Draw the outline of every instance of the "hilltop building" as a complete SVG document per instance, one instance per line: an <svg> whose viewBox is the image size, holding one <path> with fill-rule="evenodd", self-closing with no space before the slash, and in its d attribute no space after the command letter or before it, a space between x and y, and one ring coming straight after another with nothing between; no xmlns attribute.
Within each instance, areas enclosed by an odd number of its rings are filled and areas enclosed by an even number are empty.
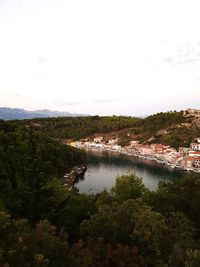
<svg viewBox="0 0 200 267"><path fill-rule="evenodd" d="M200 110L192 109L188 109L183 111L183 116L188 117L192 116L196 117L200 117Z"/></svg>

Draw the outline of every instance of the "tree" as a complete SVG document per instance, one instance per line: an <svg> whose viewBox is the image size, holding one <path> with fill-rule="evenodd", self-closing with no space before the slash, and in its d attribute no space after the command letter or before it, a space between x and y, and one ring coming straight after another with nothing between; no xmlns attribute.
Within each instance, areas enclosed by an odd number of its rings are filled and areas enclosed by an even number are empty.
<svg viewBox="0 0 200 267"><path fill-rule="evenodd" d="M140 254L137 247L131 247L124 245L118 244L115 248L109 244L105 243L104 239L100 238L96 239L90 239L90 238L85 241L81 240L75 244L70 250L71 258L70 266L76 267L77 266L94 267L92 266L99 267L103 267L101 266L108 267L112 266L115 267L140 267L144 266L144 260Z"/></svg>
<svg viewBox="0 0 200 267"><path fill-rule="evenodd" d="M26 219L13 220L9 215L4 212L0 212L0 265L3 266L13 267L11 266L20 267L26 267L30 266L41 267L66 267L68 260L68 249L67 234L61 230L58 232L55 226L51 225L47 220L41 222L37 224L35 228L31 228L31 227Z"/></svg>
<svg viewBox="0 0 200 267"><path fill-rule="evenodd" d="M136 199L142 197L146 189L142 181L142 178L140 178L133 173L132 174L126 175L118 176L116 180L115 185L111 190L111 194L112 193L114 198L116 201L121 203L122 202L125 200L132 199Z"/></svg>
<svg viewBox="0 0 200 267"><path fill-rule="evenodd" d="M200 215L199 211L200 203L200 179L199 175L191 175L167 183L165 182L160 182L156 191L148 193L148 198L147 203L152 206L153 206L155 210L160 212L165 215L166 213L179 211L183 213L189 220L193 222L195 226L198 230L198 235L200 235Z"/></svg>

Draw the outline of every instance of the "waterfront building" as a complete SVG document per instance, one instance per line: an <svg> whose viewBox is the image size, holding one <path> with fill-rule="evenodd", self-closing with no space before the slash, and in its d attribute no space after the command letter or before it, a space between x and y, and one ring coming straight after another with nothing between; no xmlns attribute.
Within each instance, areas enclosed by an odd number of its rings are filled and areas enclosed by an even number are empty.
<svg viewBox="0 0 200 267"><path fill-rule="evenodd" d="M96 135L93 139L93 141L87 141L90 139L80 140L82 141L71 142L71 145L78 147L102 149L133 155L141 157L153 159L166 164L172 167L176 167L190 170L199 172L200 166L200 138L196 138L195 142L191 143L190 148L184 147L179 147L178 152L176 149L166 145L160 144L152 144L148 145L142 144L138 141L131 141L129 146L121 147L118 143L118 138L113 138L106 141L102 136Z"/></svg>
<svg viewBox="0 0 200 267"><path fill-rule="evenodd" d="M139 144L139 141L131 141L130 144L133 148L134 147Z"/></svg>
<svg viewBox="0 0 200 267"><path fill-rule="evenodd" d="M151 156L152 154L152 149L148 146L143 146L139 149L140 153L141 154L145 156Z"/></svg>
<svg viewBox="0 0 200 267"><path fill-rule="evenodd" d="M107 142L111 145L116 145L118 143L118 139L117 138L115 139L111 139Z"/></svg>
<svg viewBox="0 0 200 267"><path fill-rule="evenodd" d="M179 151L178 149L179 153L180 153L184 155L188 155L190 148L186 147L179 147Z"/></svg>
<svg viewBox="0 0 200 267"><path fill-rule="evenodd" d="M200 151L189 151L189 156L194 157L200 157Z"/></svg>
<svg viewBox="0 0 200 267"><path fill-rule="evenodd" d="M157 153L163 154L167 148L168 148L170 147L162 144L156 144L155 149Z"/></svg>
<svg viewBox="0 0 200 267"><path fill-rule="evenodd" d="M98 148L103 148L103 144L93 142L89 144L89 147Z"/></svg>
<svg viewBox="0 0 200 267"><path fill-rule="evenodd" d="M97 143L101 143L103 140L103 136L97 136L94 138L94 142Z"/></svg>
<svg viewBox="0 0 200 267"><path fill-rule="evenodd" d="M113 144L112 149L118 151L121 149L121 146L119 145L114 145Z"/></svg>
<svg viewBox="0 0 200 267"><path fill-rule="evenodd" d="M194 167L193 166L193 163L195 159L194 157L186 157L185 160L185 167L190 168Z"/></svg>
<svg viewBox="0 0 200 267"><path fill-rule="evenodd" d="M196 157L193 164L195 168L200 168L200 157Z"/></svg>
<svg viewBox="0 0 200 267"><path fill-rule="evenodd" d="M195 142L191 143L190 147L192 151L193 150L196 151L200 151L200 138L196 138Z"/></svg>

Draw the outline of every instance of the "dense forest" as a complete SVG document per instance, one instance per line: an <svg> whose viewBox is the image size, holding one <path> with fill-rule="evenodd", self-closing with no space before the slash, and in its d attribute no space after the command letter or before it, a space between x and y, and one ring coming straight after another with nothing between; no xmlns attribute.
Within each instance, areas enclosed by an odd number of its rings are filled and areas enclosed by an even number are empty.
<svg viewBox="0 0 200 267"><path fill-rule="evenodd" d="M92 135L96 133L108 133L113 131L117 131L135 126L141 119L137 118L120 116L105 117L95 116L88 116L86 117L74 117L52 118L48 118L28 120L24 120L17 122L23 125L30 125L37 130L41 131L55 138L65 139L66 138L78 140L85 137Z"/></svg>
<svg viewBox="0 0 200 267"><path fill-rule="evenodd" d="M0 205L7 209L12 211L17 217L22 217L24 216L36 221L43 212L47 209L49 210L49 203L44 199L45 194L51 195L51 184L54 178L61 178L65 172L70 171L73 166L86 162L86 156L84 152L64 145L42 133L33 131L31 127L19 127L15 124L2 121L0 123L0 182Z"/></svg>
<svg viewBox="0 0 200 267"><path fill-rule="evenodd" d="M7 267L100 267L138 267L142 266L153 267L194 267L200 266L200 175L192 175L169 182L161 182L155 192L149 190L142 184L142 179L133 174L117 177L115 186L110 190L94 195L79 194L76 190L70 190L62 185L62 175L74 166L86 161L85 152L63 145L56 137L55 129L50 130L50 123L61 123L61 119L47 119L36 121L8 122L0 121L0 260L0 266ZM120 123L111 125L108 130L105 125L104 131L115 130L123 126L128 128L137 124L144 128L143 121L129 118L120 118L128 122L124 126ZM90 121L90 135L93 130L91 120L102 120L98 118L84 118L85 122ZM71 120L77 123L82 119L78 118L63 119L64 123ZM77 133L82 134L77 124ZM182 119L178 116L177 121Z"/></svg>
<svg viewBox="0 0 200 267"><path fill-rule="evenodd" d="M160 143L172 146L177 148L180 146L185 146L189 147L190 143L197 137L200 136L200 128L195 124L193 117L189 118L183 116L183 112L178 112L174 111L172 112L164 112L158 113L154 115L149 116L142 121L140 127L133 129L133 134L136 130L136 137L142 142L156 143Z"/></svg>
<svg viewBox="0 0 200 267"><path fill-rule="evenodd" d="M184 117L183 112L170 111L172 112L163 112L159 113L149 116L144 119L140 120L130 131L124 132L120 135L122 145L128 145L131 139L138 140L142 143L160 143L171 146L177 148L181 146L185 147L189 147L191 142L197 137L200 136L200 126L196 125L195 121L193 117Z"/></svg>
<svg viewBox="0 0 200 267"><path fill-rule="evenodd" d="M123 146L128 145L131 140L138 140L143 143L161 143L178 148L180 146L189 146L193 139L200 136L200 128L193 122L193 118L184 117L182 112L170 111L172 112L162 112L147 117L143 119L139 118L120 116L103 117L95 116L81 117L45 118L29 120L16 121L16 123L26 126L31 126L34 130L42 132L49 135L54 138L65 139L72 139L77 140L94 135L96 133L113 133L119 136L119 143Z"/></svg>

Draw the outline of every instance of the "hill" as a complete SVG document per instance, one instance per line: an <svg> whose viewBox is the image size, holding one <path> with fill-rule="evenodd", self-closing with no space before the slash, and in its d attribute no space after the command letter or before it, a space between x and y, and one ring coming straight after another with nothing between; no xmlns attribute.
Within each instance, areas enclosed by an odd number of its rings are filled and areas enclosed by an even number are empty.
<svg viewBox="0 0 200 267"><path fill-rule="evenodd" d="M143 185L142 179L133 174L118 176L114 187L109 191L104 191L95 195L80 194L62 185L60 178L74 166L85 162L86 156L84 152L62 144L60 138L70 136L74 139L100 132L108 135L129 138L140 138L146 142L165 140L171 140L166 137L173 134L178 141L191 138L199 132L199 112L188 112L177 112L159 113L144 119L140 119L128 117L107 117L49 118L6 122L0 119L0 236L0 266L6 266L25 267L29 266L46 267L72 267L111 266L115 267L124 266L152 267L157 266L186 266L191 267L200 266L200 176L192 174L181 179L175 178L169 182L161 181L156 191L150 191ZM192 133L187 137L187 131ZM145 140L150 136L150 140Z"/></svg>
<svg viewBox="0 0 200 267"><path fill-rule="evenodd" d="M184 146L189 146L193 139L200 136L200 111L196 110L192 110L195 112L190 112L191 108L190 110L177 112L175 111L171 112L159 113L149 116L142 121L139 127L132 129L131 133L133 134L132 138L139 140L146 143L161 143L175 147Z"/></svg>
<svg viewBox="0 0 200 267"><path fill-rule="evenodd" d="M42 132L49 135L54 138L63 139L69 139L78 140L82 138L92 138L96 133L101 134L108 135L108 138L118 138L120 145L124 146L129 144L133 140L137 140L143 143L161 143L175 147L184 146L188 147L193 140L195 138L200 136L200 111L190 109L186 111L178 111L163 112L152 115L145 118L140 118L121 116L106 116L102 117L98 116L69 117L51 118L38 118L27 120L18 121L15 123L28 127L32 127L34 130Z"/></svg>
<svg viewBox="0 0 200 267"><path fill-rule="evenodd" d="M17 120L26 119L39 118L58 117L66 117L83 116L83 114L75 114L67 112L52 111L47 109L31 111L26 110L17 108L0 107L0 119L7 120L14 120L19 119Z"/></svg>
<svg viewBox="0 0 200 267"><path fill-rule="evenodd" d="M28 120L20 121L15 122L22 125L26 125L26 127L32 127L35 131L40 131L51 136L52 137L60 139L70 139L79 140L79 139L94 135L96 133L104 133L117 132L126 130L131 129L139 123L142 119L138 118L123 116L106 116L102 117L98 116L89 116L85 117L73 117L51 118L44 118Z"/></svg>

